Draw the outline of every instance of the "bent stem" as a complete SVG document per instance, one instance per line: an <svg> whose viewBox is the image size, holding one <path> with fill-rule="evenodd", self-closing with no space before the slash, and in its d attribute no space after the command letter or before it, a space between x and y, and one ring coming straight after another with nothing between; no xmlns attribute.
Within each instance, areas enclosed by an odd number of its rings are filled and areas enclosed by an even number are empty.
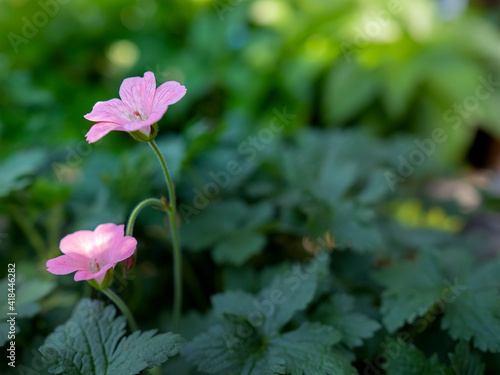
<svg viewBox="0 0 500 375"><path fill-rule="evenodd" d="M134 209L130 215L127 225L126 232L125 236L132 236L134 224L138 215L143 208L149 205L153 205L156 204L160 206L161 207L165 207L165 203L159 199L153 198L148 198L139 203Z"/></svg>
<svg viewBox="0 0 500 375"><path fill-rule="evenodd" d="M103 289L102 291L109 299L113 301L122 313L126 318L130 328L132 332L139 330L136 322L131 312L127 306L119 296L110 289L109 288L107 289Z"/></svg>
<svg viewBox="0 0 500 375"><path fill-rule="evenodd" d="M151 140L149 143L159 160L165 177L169 196L168 198L169 204L168 208L170 227L173 249L174 273L174 293L173 316L173 327L176 328L179 322L182 304L182 256L180 246L179 237L176 219L176 203L175 190L165 161L155 142Z"/></svg>

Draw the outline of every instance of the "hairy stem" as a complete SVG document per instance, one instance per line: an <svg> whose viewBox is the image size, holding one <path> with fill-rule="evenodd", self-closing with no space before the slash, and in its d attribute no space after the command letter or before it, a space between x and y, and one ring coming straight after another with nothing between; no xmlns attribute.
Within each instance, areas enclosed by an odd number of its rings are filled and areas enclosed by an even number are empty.
<svg viewBox="0 0 500 375"><path fill-rule="evenodd" d="M131 312L127 306L121 298L114 292L110 289L109 288L107 289L103 289L102 292L111 300L115 303L118 308L126 318L130 328L132 332L138 330L138 327L136 322Z"/></svg>
<svg viewBox="0 0 500 375"><path fill-rule="evenodd" d="M170 227L173 250L174 272L174 293L173 316L173 327L176 328L179 322L182 305L182 256L180 246L176 217L176 202L175 189L165 161L155 142L150 140L150 145L158 158L162 167L166 182L168 191L168 199L169 203L168 208Z"/></svg>

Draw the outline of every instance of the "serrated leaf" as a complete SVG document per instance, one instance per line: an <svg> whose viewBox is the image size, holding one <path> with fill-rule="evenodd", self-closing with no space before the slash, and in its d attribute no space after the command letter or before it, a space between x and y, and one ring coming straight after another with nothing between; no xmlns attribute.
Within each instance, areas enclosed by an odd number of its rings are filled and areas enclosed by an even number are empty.
<svg viewBox="0 0 500 375"><path fill-rule="evenodd" d="M222 324L213 327L207 332L198 336L186 346L182 353L202 371L210 373L239 374L255 375L260 374L321 374L320 370L337 366L339 373L352 374L345 369L350 369L349 360L342 354L331 351L331 345L339 341L340 333L332 327L321 326L317 323L304 326L293 333L280 334L281 329L291 320L297 311L304 310L313 298L317 285L317 273L324 271L320 264L306 269L296 265L287 273L277 278L256 296L242 291L229 291L212 297L213 310L223 318ZM303 357L298 356L297 351L303 351Z"/></svg>
<svg viewBox="0 0 500 375"><path fill-rule="evenodd" d="M455 288L455 297L452 302L446 305L446 309L441 323L441 327L448 330L450 335L455 339L472 340L475 347L483 351L500 352L500 295L498 291L499 282L497 277L500 273L500 258L478 268L461 286Z"/></svg>
<svg viewBox="0 0 500 375"><path fill-rule="evenodd" d="M195 251L200 251L215 244L220 239L229 233L237 230L238 224L245 216L246 206L240 201L225 201L221 202L212 202L196 216L192 216L189 223L183 224L180 228L180 234L183 244L187 247Z"/></svg>
<svg viewBox="0 0 500 375"><path fill-rule="evenodd" d="M327 301L319 306L314 316L314 318L323 323L331 326L341 333L341 341L351 348L362 345L363 339L372 337L374 333L381 327L379 323L362 314L358 313L354 311L354 298L346 294L336 294Z"/></svg>
<svg viewBox="0 0 500 375"><path fill-rule="evenodd" d="M207 332L197 337L184 348L182 352L191 362L198 364L198 370L214 374L241 375L267 375L280 374L303 375L322 375L327 373L333 375L353 375L357 373L346 357L332 349L332 345L338 342L340 335L333 327L323 326L317 323L305 323L296 330L272 338L260 337L246 320L237 321L237 317L233 316L233 320L212 328Z"/></svg>
<svg viewBox="0 0 500 375"><path fill-rule="evenodd" d="M335 213L330 225L330 230L335 237L340 246L348 246L353 248L353 250L362 252L377 249L380 245L382 240L378 229L374 226L373 221L368 218L372 215L372 211L355 206L351 201L339 203L335 209Z"/></svg>
<svg viewBox="0 0 500 375"><path fill-rule="evenodd" d="M274 338L269 344L269 350L272 352L271 357L277 362L275 358L280 358L283 363L282 368L282 374L300 375L321 375L325 374L338 375L354 375L358 373L350 364L346 357L331 348L333 345L339 342L341 335L335 328L315 323L305 323L296 330L286 333L281 337Z"/></svg>
<svg viewBox="0 0 500 375"><path fill-rule="evenodd" d="M297 311L305 309L314 296L317 284L315 273L306 273L299 265L295 265L292 271L281 277L276 277L272 284L268 287L264 289L256 296L240 291L231 291L213 296L212 299L214 310L220 313L229 313L243 316L260 327L262 325L265 333L269 335L276 334L293 316Z"/></svg>
<svg viewBox="0 0 500 375"><path fill-rule="evenodd" d="M483 375L484 373L485 367L477 354L471 352L469 346L466 342L462 341L456 345L454 353L450 353L449 356L454 375Z"/></svg>
<svg viewBox="0 0 500 375"><path fill-rule="evenodd" d="M496 290L483 290L465 292L457 298L453 302L446 306L446 310L441 322L441 327L449 332L450 336L455 339L472 340L475 346L483 351L500 352L500 310L499 295Z"/></svg>
<svg viewBox="0 0 500 375"><path fill-rule="evenodd" d="M424 315L430 307L441 300L441 293L446 286L443 282L443 277L439 268L439 259L430 252L423 252L417 263L409 262L403 262L384 269L374 274L374 279L387 288L382 295L382 304L381 311L383 315L382 320L388 331L392 333L406 323L412 323L420 316Z"/></svg>
<svg viewBox="0 0 500 375"><path fill-rule="evenodd" d="M237 230L230 234L222 240L219 243L213 250L213 258L216 263L221 264L241 265L252 256L260 252L266 244L266 237L249 229L244 230Z"/></svg>
<svg viewBox="0 0 500 375"><path fill-rule="evenodd" d="M179 349L185 344L185 340L176 334L168 333L155 335L156 330L141 332L137 331L125 338L125 318L121 316L116 317L116 310L112 305L104 306L102 302L83 299L77 306L72 316L65 324L58 327L52 334L47 337L43 346L39 349L48 365L50 374L91 374L98 375L107 374L134 375L147 368L159 365L178 353Z"/></svg>
<svg viewBox="0 0 500 375"><path fill-rule="evenodd" d="M444 365L439 362L437 355L433 355L431 358L427 359L423 353L412 344L405 346L403 346L397 341L391 339L386 341L384 353L384 357L387 359L387 363L383 366L386 370L386 375L399 375L403 374L408 375L452 375L452 372Z"/></svg>
<svg viewBox="0 0 500 375"><path fill-rule="evenodd" d="M222 324L214 326L206 332L199 335L187 344L182 350L182 355L186 357L189 361L197 365L199 370L213 374L241 375L241 371L252 352L258 352L259 348L262 344L262 339L257 335L255 330L247 320L238 316L227 314L225 320Z"/></svg>

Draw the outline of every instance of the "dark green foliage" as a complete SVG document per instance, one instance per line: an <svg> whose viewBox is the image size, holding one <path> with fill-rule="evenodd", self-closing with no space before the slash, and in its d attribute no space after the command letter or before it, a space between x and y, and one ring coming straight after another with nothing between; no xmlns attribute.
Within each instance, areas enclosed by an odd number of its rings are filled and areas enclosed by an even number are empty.
<svg viewBox="0 0 500 375"><path fill-rule="evenodd" d="M137 331L125 338L125 320L123 316L115 317L116 311L114 307L110 306L105 307L101 302L84 299L76 306L75 311L69 321L59 327L46 339L45 343L40 349L44 360L48 366L48 371L53 374L87 374L132 375L137 374L144 369L160 365L178 353L179 349L185 344L185 340L177 334L167 333L155 335L155 330L143 332Z"/></svg>

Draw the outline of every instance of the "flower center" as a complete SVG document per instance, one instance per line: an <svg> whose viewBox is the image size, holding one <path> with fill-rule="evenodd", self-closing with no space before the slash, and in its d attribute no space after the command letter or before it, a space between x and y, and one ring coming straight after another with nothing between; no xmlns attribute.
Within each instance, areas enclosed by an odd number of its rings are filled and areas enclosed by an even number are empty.
<svg viewBox="0 0 500 375"><path fill-rule="evenodd" d="M93 262L90 263L90 268L93 274L99 272L101 267L97 259L95 257L93 261Z"/></svg>
<svg viewBox="0 0 500 375"><path fill-rule="evenodd" d="M140 112L137 109L133 110L132 115L127 116L134 122L147 120L149 118L141 107Z"/></svg>

